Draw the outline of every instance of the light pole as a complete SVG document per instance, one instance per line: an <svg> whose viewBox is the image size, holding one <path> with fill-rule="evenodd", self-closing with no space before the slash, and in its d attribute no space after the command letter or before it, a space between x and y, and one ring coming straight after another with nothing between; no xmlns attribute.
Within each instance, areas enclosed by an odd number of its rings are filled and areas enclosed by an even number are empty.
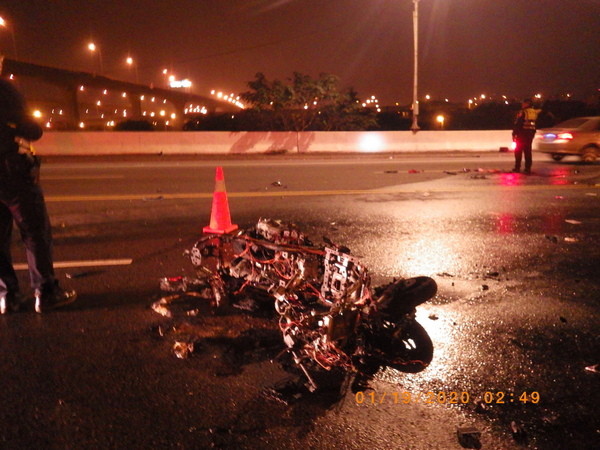
<svg viewBox="0 0 600 450"><path fill-rule="evenodd" d="M0 16L0 27L5 28L10 32L12 39L14 55L14 59L18 59L18 55L16 41L14 31L12 27L9 27L6 21L3 17Z"/></svg>
<svg viewBox="0 0 600 450"><path fill-rule="evenodd" d="M135 71L136 83L139 84L139 77L137 65L131 56L129 56L126 58L126 62L130 67L133 66Z"/></svg>
<svg viewBox="0 0 600 450"><path fill-rule="evenodd" d="M414 63L413 86L413 102L412 106L413 114L411 129L415 134L420 129L418 125L419 106L417 90L418 90L418 4L420 0L413 0L413 30L414 52Z"/></svg>
<svg viewBox="0 0 600 450"><path fill-rule="evenodd" d="M100 69L100 73L102 76L103 72L103 67L102 54L100 48L97 46L92 42L91 41L88 45L88 49L93 53L98 52Z"/></svg>
<svg viewBox="0 0 600 450"><path fill-rule="evenodd" d="M440 124L440 129L443 129L444 127L445 117L441 114L440 114L436 117L436 121Z"/></svg>

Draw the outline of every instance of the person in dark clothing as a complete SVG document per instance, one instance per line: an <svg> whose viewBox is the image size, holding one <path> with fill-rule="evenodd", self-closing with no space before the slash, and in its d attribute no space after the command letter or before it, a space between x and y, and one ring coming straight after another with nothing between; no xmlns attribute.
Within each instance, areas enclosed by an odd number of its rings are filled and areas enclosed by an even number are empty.
<svg viewBox="0 0 600 450"><path fill-rule="evenodd" d="M516 144L515 153L515 165L511 172L520 173L522 158L524 154L525 162L525 168L524 173L527 175L531 174L532 160L532 142L536 132L536 119L542 110L533 108L532 99L527 99L522 102L522 107L516 118L512 133L512 137Z"/></svg>
<svg viewBox="0 0 600 450"><path fill-rule="evenodd" d="M19 290L19 283L12 263L11 250L11 236L14 221L20 231L22 240L26 249L31 285L35 293L35 311L41 312L63 306L74 301L76 297L75 291L65 291L59 285L54 273L52 253L52 241L50 223L43 194L38 182L39 160L29 151L26 141L34 141L39 139L43 132L40 126L27 115L24 99L9 80L0 77L0 314L18 310L23 302Z"/></svg>

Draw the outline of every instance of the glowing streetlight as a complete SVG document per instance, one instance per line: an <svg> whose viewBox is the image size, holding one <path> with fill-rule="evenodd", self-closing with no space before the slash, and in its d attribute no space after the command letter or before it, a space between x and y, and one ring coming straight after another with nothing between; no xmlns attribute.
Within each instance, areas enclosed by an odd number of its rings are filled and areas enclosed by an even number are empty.
<svg viewBox="0 0 600 450"><path fill-rule="evenodd" d="M445 117L441 114L436 117L436 121L440 124L440 128L443 129L445 120Z"/></svg>
<svg viewBox="0 0 600 450"><path fill-rule="evenodd" d="M412 106L413 114L411 129L415 134L419 130L418 121L419 109L419 105L417 93L418 89L418 6L419 0L413 0L413 17L414 63L413 88L413 102Z"/></svg>
<svg viewBox="0 0 600 450"><path fill-rule="evenodd" d="M18 57L16 42L14 31L12 27L9 27L7 22L4 18L0 16L0 27L7 29L10 32L12 39L13 46L14 56L16 60Z"/></svg>
<svg viewBox="0 0 600 450"><path fill-rule="evenodd" d="M140 84L139 83L139 76L138 71L137 64L134 64L135 62L131 56L127 56L126 60L126 64L130 67L134 66L135 71L136 83Z"/></svg>
<svg viewBox="0 0 600 450"><path fill-rule="evenodd" d="M101 75L103 72L103 67L102 54L100 49L94 42L90 42L87 47L90 51L92 54L98 52L100 71Z"/></svg>

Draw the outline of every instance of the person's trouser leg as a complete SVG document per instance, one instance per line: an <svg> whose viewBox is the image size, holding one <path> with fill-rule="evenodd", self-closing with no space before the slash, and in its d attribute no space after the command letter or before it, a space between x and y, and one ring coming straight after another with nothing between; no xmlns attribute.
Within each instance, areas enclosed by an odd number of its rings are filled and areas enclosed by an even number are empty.
<svg viewBox="0 0 600 450"><path fill-rule="evenodd" d="M514 155L515 159L515 163L514 168L515 172L520 170L523 153L523 142L521 138L520 137L516 139L516 146Z"/></svg>
<svg viewBox="0 0 600 450"><path fill-rule="evenodd" d="M532 140L533 136L525 138L523 144L523 150L525 162L525 171L529 172L531 170L532 164Z"/></svg>
<svg viewBox="0 0 600 450"><path fill-rule="evenodd" d="M8 207L2 202L0 202L0 297L4 297L9 293L16 294L19 289L18 279L12 265L11 248L11 239L13 223L13 217Z"/></svg>
<svg viewBox="0 0 600 450"><path fill-rule="evenodd" d="M18 191L14 202L10 207L16 224L20 231L26 250L32 289L54 289L55 281L52 253L52 241L50 223L41 189L37 184L25 183Z"/></svg>

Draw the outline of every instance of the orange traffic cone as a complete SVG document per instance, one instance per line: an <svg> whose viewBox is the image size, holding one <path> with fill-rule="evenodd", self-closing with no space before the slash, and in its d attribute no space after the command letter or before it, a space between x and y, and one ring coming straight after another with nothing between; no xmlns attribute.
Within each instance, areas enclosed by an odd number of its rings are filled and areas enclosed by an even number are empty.
<svg viewBox="0 0 600 450"><path fill-rule="evenodd" d="M204 233L209 233L224 234L238 229L238 225L232 224L231 220L226 191L223 171L222 167L216 167L215 184L212 206L210 224L202 229Z"/></svg>

